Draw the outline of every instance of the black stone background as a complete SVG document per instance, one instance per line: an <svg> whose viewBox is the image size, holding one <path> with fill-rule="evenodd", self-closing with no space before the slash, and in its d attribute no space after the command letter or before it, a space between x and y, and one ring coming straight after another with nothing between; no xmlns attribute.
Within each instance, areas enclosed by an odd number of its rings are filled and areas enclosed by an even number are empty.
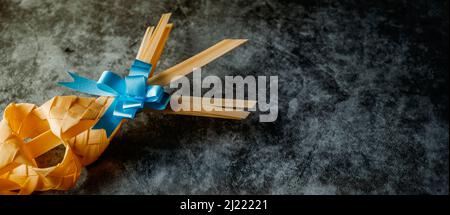
<svg viewBox="0 0 450 215"><path fill-rule="evenodd" d="M258 123L258 112L243 121L234 121L185 116L166 116L150 113L140 114L134 121L127 124L98 161L84 169L76 187L72 190L46 193L94 194L448 194L448 79L449 22L448 1L242 1L235 0L205 1L180 0L176 1L62 1L0 0L0 110L12 102L27 102L41 104L55 95L77 94L58 86L56 82L69 80L66 71L70 69L96 80L103 70L110 69L124 76L137 51L138 45L147 25L156 24L162 13L173 12L172 21L175 26L160 62L159 71L183 60L225 38L248 38L248 43L203 68L203 75L277 75L279 79L279 118L273 123Z"/></svg>

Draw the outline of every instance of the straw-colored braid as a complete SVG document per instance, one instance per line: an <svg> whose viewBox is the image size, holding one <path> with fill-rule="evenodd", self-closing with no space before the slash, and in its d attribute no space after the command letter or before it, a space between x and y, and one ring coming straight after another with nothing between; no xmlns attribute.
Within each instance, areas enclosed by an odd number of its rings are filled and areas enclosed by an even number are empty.
<svg viewBox="0 0 450 215"><path fill-rule="evenodd" d="M56 96L38 108L32 104L23 103L19 104L12 103L6 107L3 119L0 123L0 151L2 155L0 159L0 194L29 194L35 191L41 191L53 189L58 190L66 190L74 186L82 167L91 163L97 159L109 144L109 140L104 129L92 129L92 128L112 102L113 98L106 97L92 98L87 98L72 96ZM39 167L35 159L61 144L65 145L65 153L61 162L51 167Z"/></svg>

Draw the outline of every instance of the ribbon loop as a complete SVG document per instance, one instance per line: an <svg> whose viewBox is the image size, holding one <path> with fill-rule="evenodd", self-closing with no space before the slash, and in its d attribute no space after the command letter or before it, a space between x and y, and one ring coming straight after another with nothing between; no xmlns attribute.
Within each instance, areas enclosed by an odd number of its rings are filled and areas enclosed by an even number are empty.
<svg viewBox="0 0 450 215"><path fill-rule="evenodd" d="M147 90L145 98L146 98L146 102L159 102L163 97L164 91L163 87L162 87L158 85L149 85L148 87L147 85Z"/></svg>
<svg viewBox="0 0 450 215"><path fill-rule="evenodd" d="M147 78L144 77L146 76L142 76L138 75L140 76L131 76L125 77L126 89L126 94L129 96L139 98L145 98L146 94L146 89L147 87L146 82Z"/></svg>
<svg viewBox="0 0 450 215"><path fill-rule="evenodd" d="M97 82L97 88L104 91L111 93L115 95L119 95L124 94L125 90L125 85L123 82L122 78L118 75L112 72L108 71L104 71L101 76Z"/></svg>
<svg viewBox="0 0 450 215"><path fill-rule="evenodd" d="M152 66L153 65L144 62L137 59L135 59L131 66L129 76L143 76L147 79L149 78L149 74L151 70Z"/></svg>

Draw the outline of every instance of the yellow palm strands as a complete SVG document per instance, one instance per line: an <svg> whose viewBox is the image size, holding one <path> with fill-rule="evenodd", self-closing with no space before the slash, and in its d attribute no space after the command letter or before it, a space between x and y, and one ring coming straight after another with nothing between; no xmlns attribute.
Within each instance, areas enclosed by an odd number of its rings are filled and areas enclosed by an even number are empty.
<svg viewBox="0 0 450 215"><path fill-rule="evenodd" d="M81 167L89 164L97 159L110 143L104 129L90 129L99 119L112 101L112 98L103 97L95 98L87 98L72 96L57 96L39 107L32 104L11 104L6 107L3 119L0 123L0 194L29 194L35 191L43 191L52 189L59 190L66 190L73 187L80 174ZM65 146L65 154L61 162L54 166L48 167L38 167L36 158L61 144Z"/></svg>
<svg viewBox="0 0 450 215"><path fill-rule="evenodd" d="M248 116L250 112L243 110L252 108L256 105L256 101L246 100L241 101L234 99L213 98L209 101L205 102L202 97L183 96L177 97L175 96L170 99L178 99L177 103L181 105L179 111L173 111L170 107L162 111L152 110L147 111L154 112L161 112L167 114L185 115L206 117L219 118L239 120L244 119ZM193 108L196 104L199 108L200 106L200 110L196 110ZM182 100L188 101L183 103ZM217 103L220 105L212 105Z"/></svg>

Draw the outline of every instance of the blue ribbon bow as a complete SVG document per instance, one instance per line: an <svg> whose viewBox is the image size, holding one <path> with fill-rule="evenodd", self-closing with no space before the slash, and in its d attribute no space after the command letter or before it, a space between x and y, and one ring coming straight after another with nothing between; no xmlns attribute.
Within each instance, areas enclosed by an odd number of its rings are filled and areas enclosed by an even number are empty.
<svg viewBox="0 0 450 215"><path fill-rule="evenodd" d="M162 110L166 108L170 98L169 94L165 93L163 87L158 85L146 85L151 69L152 65L136 59L133 63L130 69L130 74L124 78L112 72L108 71L103 72L98 81L91 80L77 75L76 73L68 72L74 80L73 82L60 82L59 84L77 91L89 94L101 96L111 96L115 97L114 101L106 111L102 117L93 128L96 129L105 129L108 136L109 137L117 127L123 118L133 119L136 113L144 108L148 108L158 110Z"/></svg>

